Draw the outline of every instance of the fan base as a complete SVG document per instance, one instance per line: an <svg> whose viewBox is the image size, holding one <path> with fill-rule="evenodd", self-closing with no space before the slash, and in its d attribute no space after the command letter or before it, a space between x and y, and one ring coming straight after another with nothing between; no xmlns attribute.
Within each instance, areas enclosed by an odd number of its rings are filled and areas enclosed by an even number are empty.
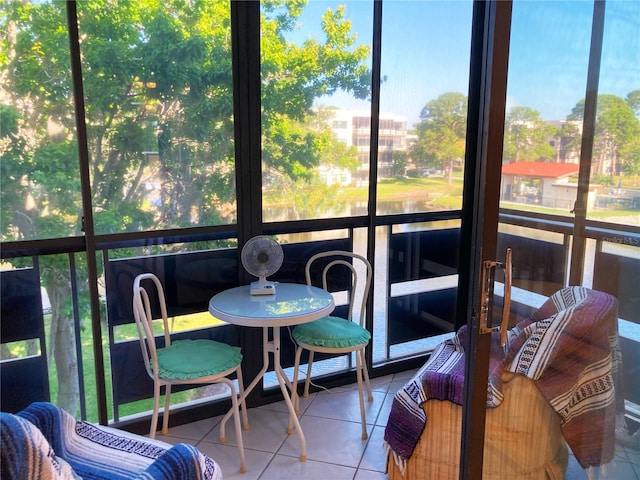
<svg viewBox="0 0 640 480"><path fill-rule="evenodd" d="M250 284L250 295L271 295L276 293L275 284L274 282L264 281L266 282L255 281Z"/></svg>

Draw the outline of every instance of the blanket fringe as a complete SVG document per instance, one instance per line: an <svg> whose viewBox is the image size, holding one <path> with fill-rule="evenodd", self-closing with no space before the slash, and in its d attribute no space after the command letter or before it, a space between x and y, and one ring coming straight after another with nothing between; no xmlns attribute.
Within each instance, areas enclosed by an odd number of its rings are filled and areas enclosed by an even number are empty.
<svg viewBox="0 0 640 480"><path fill-rule="evenodd" d="M604 465L596 466L591 466L586 469L588 480L595 480L596 478L596 472L599 472L598 478L606 478L608 475L608 471L607 473L608 468L608 464L602 464Z"/></svg>
<svg viewBox="0 0 640 480"><path fill-rule="evenodd" d="M403 478L405 475L407 464L407 460L403 458L394 451L391 448L387 441L383 441L383 448L388 460L389 455L392 455L394 462L399 469Z"/></svg>

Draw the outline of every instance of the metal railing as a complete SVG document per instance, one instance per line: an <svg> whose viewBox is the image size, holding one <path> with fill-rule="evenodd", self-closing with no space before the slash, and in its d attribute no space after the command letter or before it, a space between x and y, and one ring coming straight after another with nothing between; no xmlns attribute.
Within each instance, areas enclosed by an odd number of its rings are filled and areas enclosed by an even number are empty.
<svg viewBox="0 0 640 480"><path fill-rule="evenodd" d="M620 317L631 323L640 325L638 277L640 270L640 227L589 221L584 231L593 246L584 260L587 285L613 294L620 299ZM90 385L85 385L88 379L100 374L87 365L83 353L90 349L91 335L84 326L92 324L86 317L85 296L78 278L82 270L83 256L80 238L25 242L12 242L4 244L1 253L5 266L26 264L20 269L35 269L34 275L39 278L38 293L45 281L41 266L49 256L63 254L67 256L65 271L60 277L61 281L69 282L70 300L66 313L73 323L79 374L80 417L87 418L88 405L93 402ZM550 215L534 214L505 209L500 215L501 224L515 230L506 233L517 242L529 242L528 249L533 241L535 247L563 259L559 270L563 277L552 277L558 273L551 270L551 278L544 278L549 272L543 270L531 276L532 283L557 282L564 283L568 277L569 260L573 228L570 218ZM209 237L198 231L183 235L172 235L171 239L156 235L151 241L142 234L136 234L126 241L106 237L97 243L105 259L111 256L110 252L125 247L133 248L151 244L166 244L170 239L186 243L222 238L229 239L229 233L217 233ZM42 311L31 335L26 335L25 339L42 339L42 351L51 379L55 368L48 324L52 313ZM12 281L8 273L19 268L2 271L2 333L12 324L24 321L12 315L6 307L12 300L8 296L14 294L5 280ZM385 217L387 229L390 233L394 227L420 220L424 223L441 220L441 216L418 215ZM382 335L387 356L376 360L376 364L393 363L396 359L389 355L389 339L386 332L376 331L374 337ZM275 234L292 234L301 230L288 223L272 226ZM537 239L528 234L518 237L517 228L536 231L541 235L556 235L555 240ZM2 344L5 356L2 360L3 369L16 359L6 355L12 344ZM302 224L306 234L315 232L313 221ZM105 299L112 293L106 281L101 296ZM386 318L387 312L377 312L390 324L396 319ZM10 395L12 388L3 384L3 393ZM104 382L111 388L112 378L103 378ZM428 230L420 231L420 226L415 226L422 235L430 235ZM49 392L48 384L41 392ZM328 222L325 229L336 224ZM389 280L385 289L390 292ZM549 292L537 291L542 295ZM106 351L105 358L112 352ZM165 260L169 254L162 254Z"/></svg>

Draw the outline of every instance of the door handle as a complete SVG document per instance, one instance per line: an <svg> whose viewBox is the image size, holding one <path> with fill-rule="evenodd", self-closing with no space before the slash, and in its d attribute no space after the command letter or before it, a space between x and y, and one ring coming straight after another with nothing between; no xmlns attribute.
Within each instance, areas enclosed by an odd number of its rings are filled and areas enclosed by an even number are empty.
<svg viewBox="0 0 640 480"><path fill-rule="evenodd" d="M489 260L484 261L483 265L481 283L482 289L480 311L480 324L479 326L480 334L485 334L497 331L501 331L500 341L503 348L506 344L510 310L512 279L512 251L510 247L506 251L505 263ZM504 285L504 297L501 326L492 327L488 326L489 322L490 302L493 296L493 288L495 276L495 270L498 268L504 269L505 280Z"/></svg>
<svg viewBox="0 0 640 480"><path fill-rule="evenodd" d="M500 328L501 334L500 340L501 342L501 346L504 348L507 342L507 336L510 312L511 293L512 283L512 251L510 247L506 251L505 262L503 266L504 270L504 281L503 304L502 320Z"/></svg>

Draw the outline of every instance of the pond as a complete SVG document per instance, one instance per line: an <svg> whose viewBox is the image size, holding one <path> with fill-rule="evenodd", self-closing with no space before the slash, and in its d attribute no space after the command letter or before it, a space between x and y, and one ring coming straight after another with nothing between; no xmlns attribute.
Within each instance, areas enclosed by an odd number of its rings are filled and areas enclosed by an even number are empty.
<svg viewBox="0 0 640 480"><path fill-rule="evenodd" d="M291 206L264 207L263 212L265 222L271 222L319 219L368 215L368 206L367 202L358 202L350 203L342 202L337 208L326 210L322 212L310 211L304 211L304 207L298 208ZM378 202L376 215L406 214L411 213L426 212L436 210L443 210L440 207L436 208L432 205L432 200L391 200Z"/></svg>

